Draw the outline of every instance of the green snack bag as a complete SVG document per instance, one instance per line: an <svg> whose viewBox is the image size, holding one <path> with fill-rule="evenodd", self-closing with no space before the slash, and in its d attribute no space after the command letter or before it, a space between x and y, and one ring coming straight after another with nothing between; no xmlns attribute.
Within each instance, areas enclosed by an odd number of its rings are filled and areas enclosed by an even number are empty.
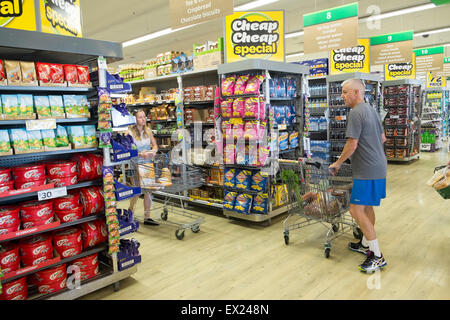
<svg viewBox="0 0 450 320"><path fill-rule="evenodd" d="M28 138L27 131L24 129L11 129L10 132L10 141L11 141L14 148L15 152L19 152L28 151L29 149Z"/></svg>
<svg viewBox="0 0 450 320"><path fill-rule="evenodd" d="M64 107L63 100L62 96L49 96L49 100L52 117L64 117Z"/></svg>
<svg viewBox="0 0 450 320"><path fill-rule="evenodd" d="M97 144L96 131L95 125L86 125L82 128L84 128L84 133L87 146L88 145L95 145Z"/></svg>
<svg viewBox="0 0 450 320"><path fill-rule="evenodd" d="M34 96L34 100L36 111L38 115L38 118L51 118L51 113L50 104L48 96Z"/></svg>
<svg viewBox="0 0 450 320"><path fill-rule="evenodd" d="M66 111L67 118L76 118L80 117L80 113L77 100L77 96L75 95L63 95L64 107L65 113Z"/></svg>
<svg viewBox="0 0 450 320"><path fill-rule="evenodd" d="M54 148L56 147L56 139L54 130L41 130L42 139L45 147Z"/></svg>
<svg viewBox="0 0 450 320"><path fill-rule="evenodd" d="M18 98L19 112L20 115L28 116L32 116L34 111L33 97L32 95L22 94L18 94Z"/></svg>
<svg viewBox="0 0 450 320"><path fill-rule="evenodd" d="M65 147L69 145L69 141L67 132L65 127L61 126L58 125L56 131L56 146L59 147Z"/></svg>
<svg viewBox="0 0 450 320"><path fill-rule="evenodd" d="M69 141L75 145L75 147L81 146L86 144L85 136L84 134L84 130L83 126L70 126L69 128L68 126L69 132Z"/></svg>
<svg viewBox="0 0 450 320"><path fill-rule="evenodd" d="M8 130L0 130L0 152L9 152L11 148L10 141Z"/></svg>
<svg viewBox="0 0 450 320"><path fill-rule="evenodd" d="M3 111L6 116L13 117L17 117L19 114L19 106L18 99L17 95L2 95L2 97Z"/></svg>
<svg viewBox="0 0 450 320"><path fill-rule="evenodd" d="M44 147L43 146L41 131L39 130L35 130L31 131L27 131L28 141L29 146L30 150L40 150Z"/></svg>
<svg viewBox="0 0 450 320"><path fill-rule="evenodd" d="M88 117L90 116L89 107L89 102L87 98L87 96L77 96L77 104L79 108L80 114L83 117Z"/></svg>

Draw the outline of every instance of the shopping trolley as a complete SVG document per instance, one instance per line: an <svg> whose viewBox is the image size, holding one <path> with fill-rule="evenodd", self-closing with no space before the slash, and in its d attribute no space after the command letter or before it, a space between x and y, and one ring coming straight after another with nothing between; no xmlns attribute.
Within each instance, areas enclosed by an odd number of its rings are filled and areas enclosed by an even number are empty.
<svg viewBox="0 0 450 320"><path fill-rule="evenodd" d="M140 158L135 158L131 160L131 173L133 185L141 187L143 193L157 192L158 195L162 195L163 199L159 206L153 202L152 209L160 213L160 219L156 218L158 222L171 225L177 227L175 235L178 240L183 240L185 229L191 229L192 232L196 233L200 231L200 226L204 221L204 217L199 216L185 210L185 208L183 192L191 189L201 187L204 183L204 177L201 169L185 164L175 164L171 162L167 154L158 154L153 157L148 159ZM182 221L172 221L168 220L169 213L177 216ZM174 199L180 200L180 208L174 203L168 204Z"/></svg>
<svg viewBox="0 0 450 320"><path fill-rule="evenodd" d="M279 160L282 180L287 186L290 205L289 216L283 221L285 245L289 244L290 231L319 223L325 226L328 230L326 236L324 253L326 258L329 257L331 249L331 241L350 230L352 230L355 238L362 239L363 234L352 217L347 213L349 208L352 185L352 175L351 166L343 163L338 173L334 174L331 173L327 164L317 162L311 163L305 160L300 161L284 160Z"/></svg>

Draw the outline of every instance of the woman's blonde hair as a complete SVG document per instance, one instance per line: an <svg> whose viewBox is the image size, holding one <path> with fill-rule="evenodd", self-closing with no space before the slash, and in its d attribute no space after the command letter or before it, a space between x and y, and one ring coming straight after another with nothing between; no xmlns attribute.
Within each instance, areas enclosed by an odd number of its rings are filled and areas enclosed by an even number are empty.
<svg viewBox="0 0 450 320"><path fill-rule="evenodd" d="M137 124L131 126L130 129L132 135L135 140L141 141L141 135L137 127ZM143 133L144 138L148 139L151 135L151 126L146 123L144 126L144 135ZM134 117L135 116L140 112L143 112L145 115L145 110L143 109L139 109L133 112Z"/></svg>

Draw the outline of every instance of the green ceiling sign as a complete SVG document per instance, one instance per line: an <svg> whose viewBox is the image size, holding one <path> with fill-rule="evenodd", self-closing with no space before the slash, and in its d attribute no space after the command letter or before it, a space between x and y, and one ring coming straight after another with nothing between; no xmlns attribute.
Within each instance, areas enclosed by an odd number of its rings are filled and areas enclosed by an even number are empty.
<svg viewBox="0 0 450 320"><path fill-rule="evenodd" d="M445 64L450 63L450 57L446 57L445 56L444 61Z"/></svg>
<svg viewBox="0 0 450 320"><path fill-rule="evenodd" d="M439 54L443 54L444 52L444 46L439 46L441 47L426 48L422 49L418 49L414 50L414 52L416 55L416 57L430 55Z"/></svg>
<svg viewBox="0 0 450 320"><path fill-rule="evenodd" d="M329 9L313 13L303 15L303 21L304 27L306 27L330 22L358 16L358 2L348 5L342 6Z"/></svg>
<svg viewBox="0 0 450 320"><path fill-rule="evenodd" d="M437 6L441 5L448 4L450 3L450 0L431 0L431 2L435 4Z"/></svg>
<svg viewBox="0 0 450 320"><path fill-rule="evenodd" d="M406 31L408 32L403 32L378 36L372 37L370 39L370 45L373 46L383 44L394 43L396 42L409 41L413 40L413 31Z"/></svg>

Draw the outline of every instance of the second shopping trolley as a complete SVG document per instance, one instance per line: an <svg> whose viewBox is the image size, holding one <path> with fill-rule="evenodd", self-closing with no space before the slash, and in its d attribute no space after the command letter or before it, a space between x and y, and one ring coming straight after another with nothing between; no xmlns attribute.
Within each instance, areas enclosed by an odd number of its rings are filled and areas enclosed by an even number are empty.
<svg viewBox="0 0 450 320"><path fill-rule="evenodd" d="M134 185L141 187L143 193L157 192L164 197L160 207L153 202L152 211L156 210L161 218L156 220L162 223L171 225L177 228L175 235L178 240L183 239L185 230L188 229L195 233L200 232L200 224L204 222L204 218L187 211L184 203L185 199L184 192L188 190L200 187L204 184L204 177L201 169L185 164L175 164L171 162L167 154L160 154L148 159L140 158L136 158L131 161L131 168ZM169 215L175 214L177 217L177 221L168 220ZM174 199L179 201L180 207L174 203L168 204Z"/></svg>
<svg viewBox="0 0 450 320"><path fill-rule="evenodd" d="M326 258L330 257L331 245L331 241L348 231L352 230L355 238L362 239L362 233L353 218L347 213L349 208L352 185L352 174L350 165L343 164L337 174L330 172L328 165L323 163L303 161L279 160L281 172L282 180L287 185L290 203L291 203L289 215L283 223L284 229L283 233L286 246L289 244L290 231L318 223L322 223L328 230L325 241L325 248L324 253Z"/></svg>

